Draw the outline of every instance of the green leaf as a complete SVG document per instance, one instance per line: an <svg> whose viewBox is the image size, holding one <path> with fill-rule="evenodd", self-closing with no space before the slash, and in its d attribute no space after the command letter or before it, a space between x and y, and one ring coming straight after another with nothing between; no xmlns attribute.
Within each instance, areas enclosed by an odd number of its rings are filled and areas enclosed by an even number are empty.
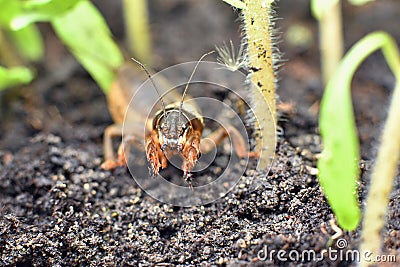
<svg viewBox="0 0 400 267"><path fill-rule="evenodd" d="M28 83L31 82L34 77L34 75L31 70L25 67L16 67L10 68L8 69L0 66L0 90L1 90L6 88Z"/></svg>
<svg viewBox="0 0 400 267"><path fill-rule="evenodd" d="M115 69L121 65L123 61L123 57L118 47L111 37L111 33L99 11L88 1L81 1L69 12L54 19L52 24L58 36L96 81L106 94L110 86L115 77Z"/></svg>
<svg viewBox="0 0 400 267"><path fill-rule="evenodd" d="M34 25L27 25L27 26L18 30L12 31L7 31L7 35L8 35L20 54L23 58L29 61L38 61L43 58L44 52L44 46L41 34L37 27Z"/></svg>
<svg viewBox="0 0 400 267"><path fill-rule="evenodd" d="M320 183L329 203L335 214L341 227L347 230L352 230L356 228L359 223L361 215L357 195L357 184L359 173L359 142L356 130L350 91L350 86L352 78L356 70L363 60L375 51L385 45L387 47L395 43L388 34L381 32L376 32L368 35L354 45L342 60L336 72L327 85L321 104L319 123L324 148L320 159L318 162L319 178ZM389 52L389 48L383 50L386 59L393 70L399 69L400 65L396 56Z"/></svg>
<svg viewBox="0 0 400 267"><path fill-rule="evenodd" d="M40 22L45 22L50 21L67 12L70 10L78 3L83 0L31 0L27 1L21 1L21 8L22 12L17 16L13 17L10 25L12 29L17 30L27 26L32 23L42 21Z"/></svg>
<svg viewBox="0 0 400 267"><path fill-rule="evenodd" d="M16 30L11 27L11 21L16 17L22 14L21 1L17 0L0 0L0 27L3 28L22 57L23 58L29 61L36 61L42 58L44 53L44 48L42 38L39 31L35 25L27 25Z"/></svg>
<svg viewBox="0 0 400 267"><path fill-rule="evenodd" d="M10 29L10 23L12 19L16 16L21 13L20 2L17 0L0 0L0 7L1 5L0 12L0 25L1 27L6 29Z"/></svg>

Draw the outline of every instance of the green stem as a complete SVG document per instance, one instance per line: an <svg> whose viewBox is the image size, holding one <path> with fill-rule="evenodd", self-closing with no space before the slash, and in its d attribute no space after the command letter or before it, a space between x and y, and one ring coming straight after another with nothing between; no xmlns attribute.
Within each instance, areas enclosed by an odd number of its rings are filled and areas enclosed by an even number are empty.
<svg viewBox="0 0 400 267"><path fill-rule="evenodd" d="M147 0L123 0L124 8L124 14L126 31L130 50L137 59L143 63L147 65L151 65L151 38L150 34L147 4Z"/></svg>
<svg viewBox="0 0 400 267"><path fill-rule="evenodd" d="M10 43L5 35L4 31L0 29L0 61L4 66L9 67L21 66L24 65L24 64L14 48Z"/></svg>
<svg viewBox="0 0 400 267"><path fill-rule="evenodd" d="M322 77L325 85L337 68L342 57L343 53L343 37L342 22L341 5L341 1L337 1L336 3L332 4L331 8L323 13L319 20L319 39L321 55L322 73Z"/></svg>

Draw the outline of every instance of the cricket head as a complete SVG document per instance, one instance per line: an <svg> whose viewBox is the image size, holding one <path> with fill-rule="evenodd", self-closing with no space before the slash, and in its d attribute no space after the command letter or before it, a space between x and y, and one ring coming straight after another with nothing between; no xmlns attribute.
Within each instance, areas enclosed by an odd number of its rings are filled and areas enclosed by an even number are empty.
<svg viewBox="0 0 400 267"><path fill-rule="evenodd" d="M186 142L190 127L190 121L188 117L183 113L176 109L172 109L165 112L166 113L161 113L156 124L159 125L157 129L158 130L160 145L163 151L166 149L176 150L179 152L182 150Z"/></svg>

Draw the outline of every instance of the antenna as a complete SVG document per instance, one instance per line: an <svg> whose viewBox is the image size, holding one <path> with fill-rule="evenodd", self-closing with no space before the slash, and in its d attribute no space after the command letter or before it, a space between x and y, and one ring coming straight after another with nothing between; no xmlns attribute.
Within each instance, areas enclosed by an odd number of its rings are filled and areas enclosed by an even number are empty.
<svg viewBox="0 0 400 267"><path fill-rule="evenodd" d="M183 102L188 90L189 85L199 64L203 58L215 52L213 51L206 53L201 56L201 57L197 62L194 68L186 85L184 91L182 95L182 97L179 108L179 113L178 120L179 124L177 125L180 125L181 116L182 112Z"/></svg>
<svg viewBox="0 0 400 267"><path fill-rule="evenodd" d="M145 72L150 80L157 93L159 98L162 105L164 115L165 119L167 116L166 111L165 104L159 90L158 89L149 72L145 66L140 62L134 58L131 58L134 62L138 64Z"/></svg>

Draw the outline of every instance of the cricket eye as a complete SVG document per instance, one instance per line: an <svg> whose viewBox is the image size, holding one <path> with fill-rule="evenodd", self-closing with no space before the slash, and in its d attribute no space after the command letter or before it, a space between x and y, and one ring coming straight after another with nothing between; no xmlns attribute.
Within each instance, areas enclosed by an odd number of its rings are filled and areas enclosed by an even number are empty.
<svg viewBox="0 0 400 267"><path fill-rule="evenodd" d="M161 146L161 150L164 151L165 151L167 145L165 143Z"/></svg>
<svg viewBox="0 0 400 267"><path fill-rule="evenodd" d="M183 132L186 128L186 125L184 124L182 124L178 126L178 130L180 134L183 134Z"/></svg>
<svg viewBox="0 0 400 267"><path fill-rule="evenodd" d="M161 129L164 134L166 134L168 131L168 127L166 123L165 122L161 124Z"/></svg>

